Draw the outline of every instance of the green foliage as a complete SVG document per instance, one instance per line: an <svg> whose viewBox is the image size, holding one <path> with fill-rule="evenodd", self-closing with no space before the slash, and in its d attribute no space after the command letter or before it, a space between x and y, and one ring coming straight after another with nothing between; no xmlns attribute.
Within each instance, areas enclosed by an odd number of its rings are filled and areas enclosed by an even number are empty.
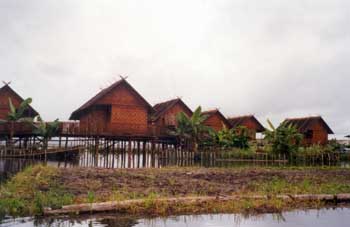
<svg viewBox="0 0 350 227"><path fill-rule="evenodd" d="M60 123L58 119L52 122L47 122L43 121L41 117L39 116L34 120L36 120L34 124L33 124L35 128L34 127L33 133L34 133L39 136L42 137L43 148L46 149L47 149L48 145L48 140L50 140L50 139L58 134L59 126Z"/></svg>
<svg viewBox="0 0 350 227"><path fill-rule="evenodd" d="M273 177L271 180L262 182L254 182L248 187L254 190L253 192L266 195L292 194L310 194L308 193L317 194L328 194L349 193L350 191L350 185L345 183L340 183L336 180L329 180L322 182L317 182L313 179L307 177L301 180L297 181L289 181L281 177Z"/></svg>
<svg viewBox="0 0 350 227"><path fill-rule="evenodd" d="M94 203L96 198L95 195L96 194L92 191L89 191L87 195L87 199L88 203Z"/></svg>
<svg viewBox="0 0 350 227"><path fill-rule="evenodd" d="M23 213L26 207L22 200L17 199L13 198L4 198L0 200L0 220L4 218L7 215L16 216Z"/></svg>
<svg viewBox="0 0 350 227"><path fill-rule="evenodd" d="M340 151L344 146L339 143L336 139L333 139L329 141L328 145L328 149L330 149L332 151Z"/></svg>
<svg viewBox="0 0 350 227"><path fill-rule="evenodd" d="M21 122L32 123L33 119L29 117L25 117L24 114L25 112L29 107L33 99L29 98L28 98L22 102L18 108L15 107L12 102L11 98L9 98L9 104L10 112L7 114L6 119L1 119L0 122L1 124L5 124L9 123L10 125L9 133L8 137L9 137L10 148L13 148L13 138L15 131L15 126L14 128L15 123Z"/></svg>
<svg viewBox="0 0 350 227"><path fill-rule="evenodd" d="M229 150L225 150L220 154L220 158L225 159L245 159L247 160L256 158L256 149L252 147L250 147L246 149L234 148L230 148Z"/></svg>
<svg viewBox="0 0 350 227"><path fill-rule="evenodd" d="M207 140L206 145L219 146L224 149L233 148L248 149L249 147L249 139L248 132L246 127L239 127L231 129L226 128L224 125L223 129L218 132L212 131L209 133L210 137L208 141Z"/></svg>
<svg viewBox="0 0 350 227"><path fill-rule="evenodd" d="M315 156L329 154L339 151L340 148L338 143L335 141L333 141L326 145L314 144L310 146L304 147L300 147L297 154L301 156L303 155L308 156Z"/></svg>
<svg viewBox="0 0 350 227"><path fill-rule="evenodd" d="M178 137L182 140L191 138L191 134L192 126L191 128L190 118L189 118L182 112L181 112L176 116L177 126L174 131L172 131L169 133Z"/></svg>
<svg viewBox="0 0 350 227"><path fill-rule="evenodd" d="M157 194L153 192L151 192L144 200L144 205L146 209L150 209L155 206L156 201L157 197Z"/></svg>
<svg viewBox="0 0 350 227"><path fill-rule="evenodd" d="M41 214L43 211L45 207L49 207L53 209L58 209L67 204L69 204L73 203L73 196L70 194L64 193L60 187L58 188L50 188L48 191L44 192L39 191L35 193L34 200L34 205L35 203L34 209L34 213L37 214Z"/></svg>
<svg viewBox="0 0 350 227"><path fill-rule="evenodd" d="M32 120L34 119L30 118L23 117L24 113L29 107L32 101L32 99L30 98L28 98L22 102L18 108L15 107L12 102L11 98L9 98L9 102L10 112L8 113L6 118L7 122L32 122Z"/></svg>
<svg viewBox="0 0 350 227"><path fill-rule="evenodd" d="M202 110L200 106L194 111L194 112L192 116L190 118L188 117L183 113L182 112L178 114L176 118L177 122L177 126L176 129L170 134L177 136L181 141L188 140L192 143L194 144L194 150L197 151L199 143L201 143L208 134L210 132L211 128L204 125L204 121L206 120L208 116L202 114Z"/></svg>
<svg viewBox="0 0 350 227"><path fill-rule="evenodd" d="M37 215L42 213L44 207L60 208L61 206L73 203L73 195L67 193L61 184L55 180L57 175L56 168L39 165L37 166L27 168L22 172L17 174L8 182L1 186L0 191L0 219L6 215L16 216L21 215Z"/></svg>
<svg viewBox="0 0 350 227"><path fill-rule="evenodd" d="M36 134L44 138L48 138L49 139L57 135L59 129L59 125L60 123L58 119L52 122L47 122L43 121L41 117L39 116L38 115L37 120L34 124L35 127L34 132Z"/></svg>
<svg viewBox="0 0 350 227"><path fill-rule="evenodd" d="M303 136L303 135L298 132L297 128L290 124L284 123L286 122L281 123L279 127L275 128L272 123L268 120L268 123L271 129L267 129L264 133L265 137L265 139L271 146L271 150L273 153L280 154L284 154L288 157L292 153L298 151L299 147L300 147Z"/></svg>

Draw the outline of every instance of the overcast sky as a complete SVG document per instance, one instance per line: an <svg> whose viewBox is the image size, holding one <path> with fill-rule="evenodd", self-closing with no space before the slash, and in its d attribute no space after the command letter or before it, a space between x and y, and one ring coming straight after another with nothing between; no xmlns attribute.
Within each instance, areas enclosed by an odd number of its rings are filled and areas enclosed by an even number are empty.
<svg viewBox="0 0 350 227"><path fill-rule="evenodd" d="M175 0L139 0L111 1L65 0L0 0L0 80L12 81L12 87L24 97L32 97L34 107L48 120L59 118L64 121L77 108L103 88L118 79L118 75L129 76L128 81L152 104L179 96L192 108L201 105L204 109L219 108L227 116L255 114L263 124L268 117L276 124L286 117L322 115L337 134L350 133L350 28L350 0L342 0Z"/></svg>

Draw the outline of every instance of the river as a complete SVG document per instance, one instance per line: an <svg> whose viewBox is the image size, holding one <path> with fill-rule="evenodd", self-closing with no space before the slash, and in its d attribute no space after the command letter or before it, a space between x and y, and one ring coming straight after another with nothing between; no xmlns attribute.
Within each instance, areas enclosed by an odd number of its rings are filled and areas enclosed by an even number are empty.
<svg viewBox="0 0 350 227"><path fill-rule="evenodd" d="M275 227L279 226L288 227L308 227L312 226L323 227L349 227L350 213L350 208L329 208L327 209L285 212L280 214L265 214L250 216L251 215L231 214L195 215L175 216L164 218L137 218L128 216L108 214L89 216L80 216L77 218L62 217L64 218L52 218L40 219L30 218L6 219L1 222L0 227L14 226L15 227L48 226L73 227L77 226L81 227L85 226L90 227L90 226L133 227L194 227L205 226L228 227Z"/></svg>

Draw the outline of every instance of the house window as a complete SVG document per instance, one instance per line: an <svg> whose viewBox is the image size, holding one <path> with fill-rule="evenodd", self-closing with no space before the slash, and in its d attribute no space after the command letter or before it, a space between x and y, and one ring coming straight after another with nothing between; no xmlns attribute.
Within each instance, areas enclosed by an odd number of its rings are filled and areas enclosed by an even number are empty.
<svg viewBox="0 0 350 227"><path fill-rule="evenodd" d="M313 137L313 130L307 130L307 132L305 134L305 138L308 139L312 139Z"/></svg>

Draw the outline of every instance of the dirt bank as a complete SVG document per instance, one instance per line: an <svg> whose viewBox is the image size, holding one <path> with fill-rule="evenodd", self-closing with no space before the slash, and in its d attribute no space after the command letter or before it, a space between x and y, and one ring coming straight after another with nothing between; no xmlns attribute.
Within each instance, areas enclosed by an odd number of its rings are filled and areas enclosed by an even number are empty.
<svg viewBox="0 0 350 227"><path fill-rule="evenodd" d="M234 169L177 168L159 169L131 169L123 170L78 168L76 169L63 169L59 170L58 180L70 193L74 194L77 202L82 202L86 200L86 196L89 192L93 192L95 197L95 201L104 201L143 198L153 194L162 197L187 196L199 195L204 196L229 196L242 193L267 194L280 194L291 193L295 194L310 193L346 193L350 192L350 170L346 169L324 169L320 168L304 169L290 169L256 168Z"/></svg>
<svg viewBox="0 0 350 227"><path fill-rule="evenodd" d="M27 169L13 177L10 181L0 187L0 218L6 215L39 215L49 210L70 209L81 206L83 211L95 206L97 210L101 209L101 203L105 202L113 210L118 210L118 212L139 215L159 215L199 213L276 212L298 208L316 208L325 206L328 201L338 202L334 195L350 193L350 169L328 168L238 168L231 169L205 168L176 168L154 169L109 169L87 168L57 169L53 167L38 165ZM300 200L297 195L310 195L312 199ZM317 196L324 196L329 199L317 199Z"/></svg>

